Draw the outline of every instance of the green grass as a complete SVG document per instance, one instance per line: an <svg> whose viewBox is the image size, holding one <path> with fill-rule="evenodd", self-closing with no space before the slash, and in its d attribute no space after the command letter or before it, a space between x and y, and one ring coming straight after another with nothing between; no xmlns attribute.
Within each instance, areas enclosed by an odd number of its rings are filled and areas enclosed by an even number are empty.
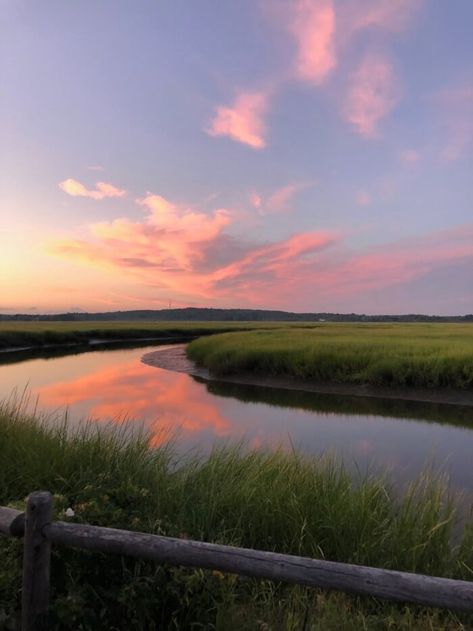
<svg viewBox="0 0 473 631"><path fill-rule="evenodd" d="M469 522L460 527L455 498L449 494L444 480L426 474L401 492L393 490L387 478L364 476L354 481L338 462L325 458L308 458L295 453L250 451L241 445L216 448L208 457L179 456L171 443L151 449L148 435L134 433L130 425L103 426L91 423L73 431L64 423L25 416L21 410L5 403L0 410L0 503L22 508L27 493L38 488L51 490L55 496L55 518L64 519L65 508L74 506L77 521L295 554L466 579L472 579L473 555L473 528ZM54 549L52 569L52 614L50 629L266 629L459 629L471 628L473 618L416 607L405 607L384 602L253 580L208 571L177 568L123 558L64 549ZM0 630L15 619L19 601L21 543L0 538Z"/></svg>
<svg viewBox="0 0 473 631"><path fill-rule="evenodd" d="M473 326L469 324L327 324L306 328L293 327L289 329L267 330L221 334L193 341L188 348L188 356L217 375L248 374L302 378L316 382L329 382L343 384L369 384L374 386L439 388L446 387L469 389L473 388Z"/></svg>
<svg viewBox="0 0 473 631"><path fill-rule="evenodd" d="M192 337L220 332L284 327L294 325L277 323L235 322L145 322L128 321L116 322L90 321L86 322L52 321L48 322L40 321L27 322L15 321L2 321L0 325L0 348L31 346L40 346L59 344L77 344L86 343L91 339L113 340L128 339L139 339L155 337Z"/></svg>
<svg viewBox="0 0 473 631"><path fill-rule="evenodd" d="M30 346L34 347L59 344L77 344L86 343L92 339L113 340L128 339L139 339L157 337L186 337L202 335L220 331L242 330L246 326L235 326L231 324L209 323L189 323L161 322L157 323L115 322L25 322L0 322L0 348Z"/></svg>

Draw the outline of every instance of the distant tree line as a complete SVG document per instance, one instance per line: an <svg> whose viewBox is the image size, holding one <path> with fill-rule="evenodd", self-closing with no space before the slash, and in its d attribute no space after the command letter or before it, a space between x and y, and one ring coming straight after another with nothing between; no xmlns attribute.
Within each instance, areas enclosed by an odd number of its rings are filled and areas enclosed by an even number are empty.
<svg viewBox="0 0 473 631"><path fill-rule="evenodd" d="M176 309L115 311L111 312L93 313L82 312L54 314L16 314L12 315L0 314L0 321L148 321L241 321L324 322L473 322L473 314L461 316L446 316L415 314L391 315L372 315L351 313L347 314L333 313L298 313L274 310L244 309L190 308Z"/></svg>

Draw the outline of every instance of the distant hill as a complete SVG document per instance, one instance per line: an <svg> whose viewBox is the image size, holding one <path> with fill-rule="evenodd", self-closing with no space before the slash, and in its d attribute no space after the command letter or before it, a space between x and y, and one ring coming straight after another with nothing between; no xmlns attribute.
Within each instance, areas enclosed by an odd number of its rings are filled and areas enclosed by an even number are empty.
<svg viewBox="0 0 473 631"><path fill-rule="evenodd" d="M298 313L274 310L244 309L190 308L177 309L119 311L98 313L87 313L83 312L46 315L16 314L14 315L0 314L0 321L138 321L251 321L309 322L317 321L338 322L473 322L473 314L461 316L443 316L416 314L394 315L380 315L324 313Z"/></svg>

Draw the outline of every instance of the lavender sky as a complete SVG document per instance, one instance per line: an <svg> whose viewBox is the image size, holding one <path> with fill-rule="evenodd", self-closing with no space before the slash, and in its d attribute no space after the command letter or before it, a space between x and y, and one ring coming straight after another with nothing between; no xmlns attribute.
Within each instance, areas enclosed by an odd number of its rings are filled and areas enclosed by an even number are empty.
<svg viewBox="0 0 473 631"><path fill-rule="evenodd" d="M473 6L472 0L94 0L3 0L1 5L0 82L1 191L0 226L0 312L100 311L188 306L276 308L298 311L465 314L473 312Z"/></svg>

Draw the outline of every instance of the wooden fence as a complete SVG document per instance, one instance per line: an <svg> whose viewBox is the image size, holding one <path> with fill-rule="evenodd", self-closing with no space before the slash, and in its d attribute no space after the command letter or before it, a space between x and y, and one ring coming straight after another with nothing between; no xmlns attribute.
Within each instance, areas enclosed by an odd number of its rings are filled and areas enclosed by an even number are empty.
<svg viewBox="0 0 473 631"><path fill-rule="evenodd" d="M50 563L51 545L67 546L152 560L173 565L197 567L253 577L282 581L313 587L337 590L391 600L473 612L473 582L456 580L281 554L122 530L52 520L53 499L49 492L39 491L29 495L25 513L10 508L0 507L0 534L24 538L22 601L22 631L30 631L47 628L50 586Z"/></svg>

